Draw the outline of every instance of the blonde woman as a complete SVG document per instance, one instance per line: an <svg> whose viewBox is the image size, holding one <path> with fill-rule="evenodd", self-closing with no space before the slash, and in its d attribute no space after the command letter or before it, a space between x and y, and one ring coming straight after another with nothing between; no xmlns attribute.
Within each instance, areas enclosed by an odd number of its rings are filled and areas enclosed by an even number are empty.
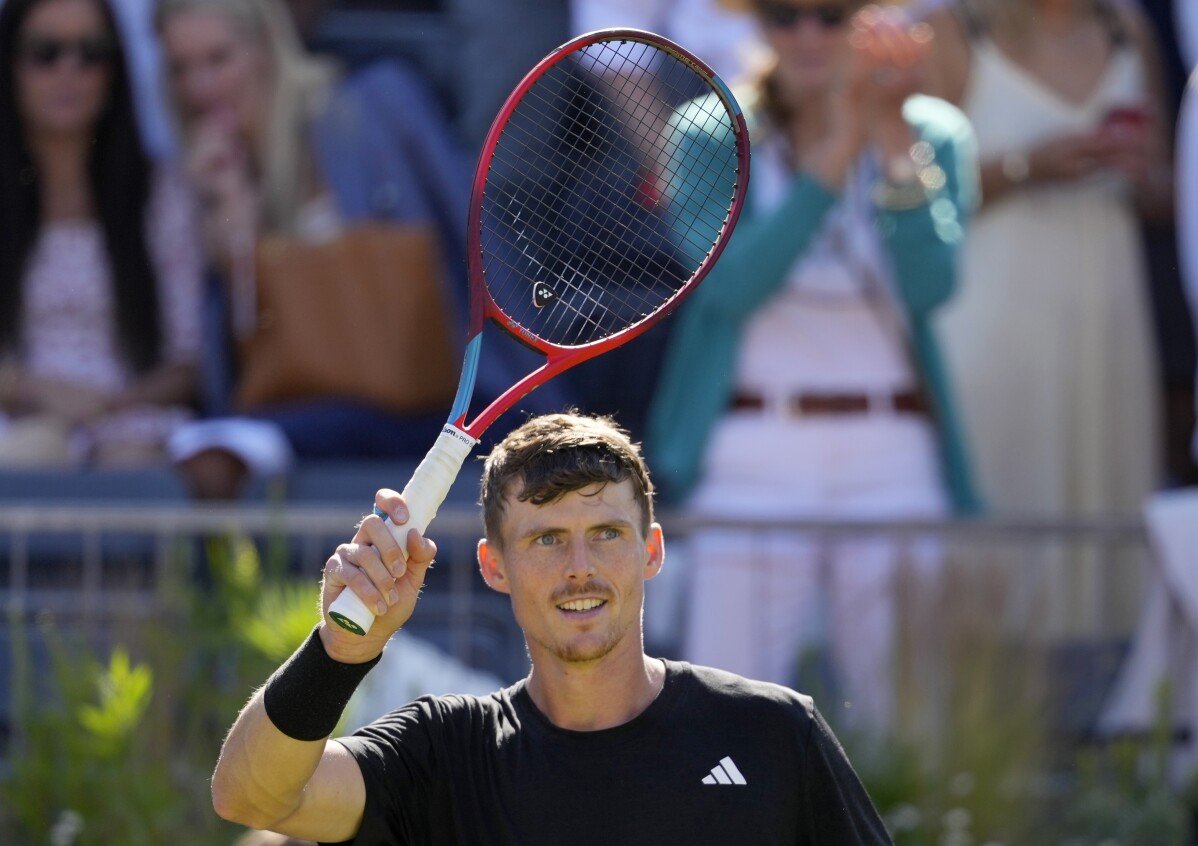
<svg viewBox="0 0 1198 846"><path fill-rule="evenodd" d="M341 79L333 65L305 53L282 0L161 0L156 10L175 111L190 174L205 204L205 236L212 265L228 281L234 332L243 336L255 327L255 248L268 236L308 244L326 243L365 223L436 225L445 256L462 261L469 171L422 82L395 64L378 65ZM399 457L396 451L436 435L443 409L403 413L346 391L256 406L243 419L193 427L175 439L176 452L201 497L236 496L249 471L283 469L291 453L304 457ZM451 342L430 330L427 342L447 350ZM312 346L337 342L333 339L312 337ZM404 362L379 362L380 367L404 368Z"/></svg>

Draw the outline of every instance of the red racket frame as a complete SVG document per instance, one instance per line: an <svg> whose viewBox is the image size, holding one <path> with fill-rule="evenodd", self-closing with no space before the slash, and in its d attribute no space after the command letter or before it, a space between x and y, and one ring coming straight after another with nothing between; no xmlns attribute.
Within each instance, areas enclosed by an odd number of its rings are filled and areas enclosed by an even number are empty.
<svg viewBox="0 0 1198 846"><path fill-rule="evenodd" d="M590 32L560 46L533 67L508 97L494 119L483 144L474 179L470 205L467 243L470 296L468 340L473 340L481 333L489 319L526 345L546 355L546 362L510 387L467 424L468 407L452 424L477 439L493 421L525 395L554 376L575 365L623 344L641 334L668 315L704 278L723 250L741 212L749 179L749 142L747 129L741 110L724 83L706 64L685 49L654 33L635 29L616 28ZM564 347L544 341L517 324L501 311L486 288L481 254L481 225L483 196L492 159L507 122L526 94L545 73L571 55L597 42L613 40L642 42L662 50L689 65L707 79L737 124L736 133L738 170L735 197L722 233L713 248L688 282L655 312L639 322L604 339L577 346Z"/></svg>

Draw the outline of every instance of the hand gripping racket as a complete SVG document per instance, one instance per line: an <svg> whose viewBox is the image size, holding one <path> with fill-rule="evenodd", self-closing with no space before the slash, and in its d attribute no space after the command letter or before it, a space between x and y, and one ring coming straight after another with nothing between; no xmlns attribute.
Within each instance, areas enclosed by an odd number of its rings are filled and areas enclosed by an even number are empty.
<svg viewBox="0 0 1198 846"><path fill-rule="evenodd" d="M486 137L474 180L468 222L469 326L460 383L446 426L403 490L410 517L401 527L388 524L403 550L409 528L424 533L474 445L489 425L530 391L563 370L633 339L667 315L704 277L726 244L742 207L748 179L749 141L742 114L729 90L702 61L660 36L639 30L604 30L583 35L559 47L532 69L503 104ZM543 365L524 376L468 423L467 418L484 332L488 320L546 357ZM365 635L376 613L347 588L332 603L329 617L351 632Z"/></svg>

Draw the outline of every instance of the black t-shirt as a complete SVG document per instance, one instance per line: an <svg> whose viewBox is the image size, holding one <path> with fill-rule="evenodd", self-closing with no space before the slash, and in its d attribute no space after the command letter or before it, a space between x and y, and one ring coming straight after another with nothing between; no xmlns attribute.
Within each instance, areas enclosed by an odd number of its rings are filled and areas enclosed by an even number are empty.
<svg viewBox="0 0 1198 846"><path fill-rule="evenodd" d="M354 846L441 844L767 844L846 846L891 843L872 803L834 736L810 699L789 689L686 663L667 661L664 689L645 711L625 725L589 733L556 728L534 705L523 682L485 697L453 696L421 698L341 740L359 763L367 787L364 815Z"/></svg>

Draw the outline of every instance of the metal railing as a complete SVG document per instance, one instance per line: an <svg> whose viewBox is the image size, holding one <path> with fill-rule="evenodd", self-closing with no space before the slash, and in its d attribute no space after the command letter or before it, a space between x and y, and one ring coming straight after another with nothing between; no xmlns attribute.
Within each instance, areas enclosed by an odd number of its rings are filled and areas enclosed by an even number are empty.
<svg viewBox="0 0 1198 846"><path fill-rule="evenodd" d="M260 505L231 507L128 505L110 507L69 503L55 506L0 506L0 554L5 554L6 570L0 581L0 604L12 612L33 614L69 610L83 618L153 614L166 572L176 557L179 541L218 535L284 539L295 548L305 572L315 574L339 541L348 540L363 512L352 508ZM800 534L829 549L840 539L886 537L898 547L900 558L930 539L940 547L943 560L968 568L1004 568L1013 585L1048 593L1052 613L1063 615L1056 628L1071 634L1107 634L1130 629L1139 606L1139 587L1147 557L1147 541L1142 521L1123 517L1059 519L1002 518L896 521L768 520L716 519L675 512L660 515L670 544L701 530L738 530L762 537L783 532ZM441 565L448 570L448 590L457 640L468 640L475 580L472 551L482 525L476 508L444 508L429 533L454 554ZM132 587L113 581L113 551L133 543L148 566L148 576ZM64 560L71 563L58 578L46 579L38 567L59 567Z"/></svg>

